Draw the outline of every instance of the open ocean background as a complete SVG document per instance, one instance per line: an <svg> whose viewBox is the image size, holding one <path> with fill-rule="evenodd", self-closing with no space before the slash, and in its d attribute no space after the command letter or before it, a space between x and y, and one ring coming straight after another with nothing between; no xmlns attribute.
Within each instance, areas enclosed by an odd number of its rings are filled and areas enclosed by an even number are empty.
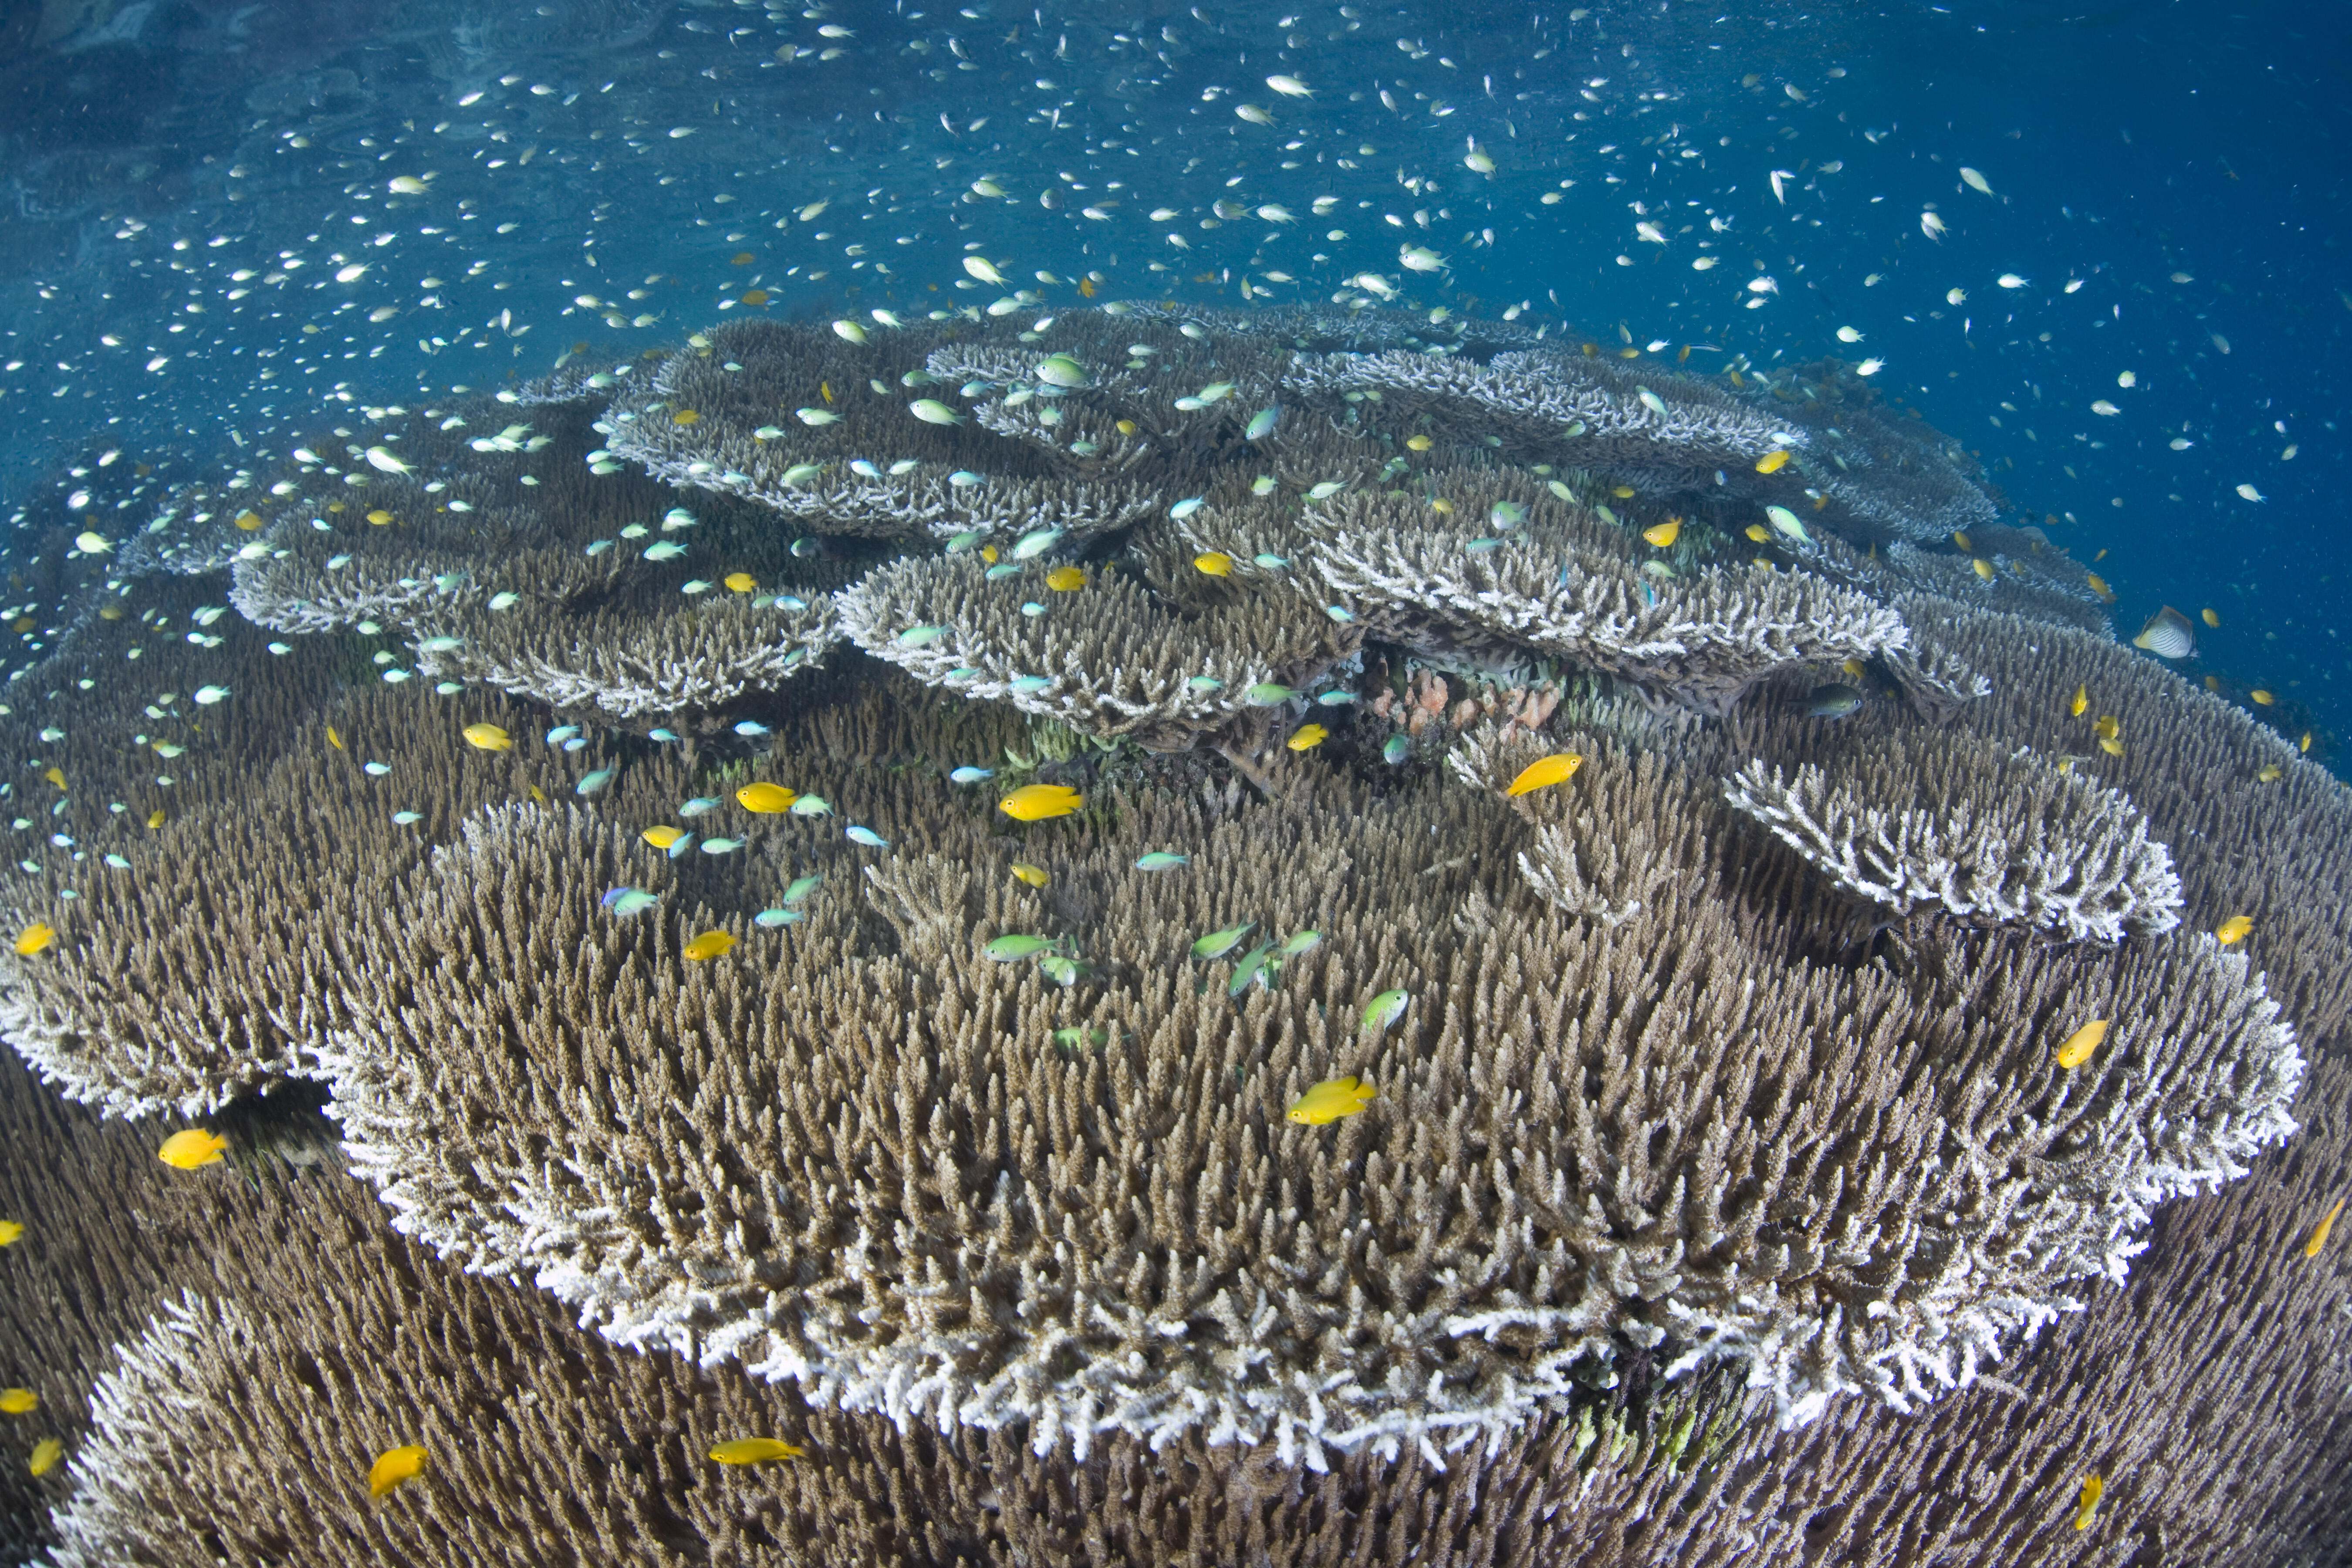
<svg viewBox="0 0 2352 1568"><path fill-rule="evenodd" d="M976 249L1051 304L1093 269L1107 298L1316 300L1366 268L1395 274L1400 242L1427 244L1451 270L1401 276L1406 301L1470 315L1517 305L1603 342L1692 354L1687 368L1881 357L1880 386L1977 450L2018 521L2035 521L2114 584L2121 636L2164 603L2218 614L2190 675L2279 697L2263 716L2327 757L2347 723L2343 366L2352 294L2344 250L2351 47L2341 11L2318 5L772 5L621 0L384 6L351 0L20 0L0 23L0 508L13 564L87 526L117 535L147 522L167 481L235 468L376 405L542 373L566 352L620 363L745 308L794 314L985 303L959 264Z"/></svg>

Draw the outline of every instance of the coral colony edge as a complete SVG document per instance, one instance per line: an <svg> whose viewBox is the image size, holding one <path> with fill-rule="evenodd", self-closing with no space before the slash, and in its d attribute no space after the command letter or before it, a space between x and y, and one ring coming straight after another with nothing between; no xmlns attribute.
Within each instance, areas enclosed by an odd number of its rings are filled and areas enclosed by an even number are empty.
<svg viewBox="0 0 2352 1568"><path fill-rule="evenodd" d="M44 553L79 613L2 697L11 805L65 847L5 883L14 947L0 962L8 1377L0 1498L8 1562L47 1563L2319 1563L2352 1523L2342 1261L2325 1224L2352 1136L2345 790L2289 742L2109 632L2097 579L1997 500L1961 449L1833 364L1703 379L1504 322L1129 303L1008 321L748 322L486 395L345 415L279 460L179 487L150 519Z"/></svg>

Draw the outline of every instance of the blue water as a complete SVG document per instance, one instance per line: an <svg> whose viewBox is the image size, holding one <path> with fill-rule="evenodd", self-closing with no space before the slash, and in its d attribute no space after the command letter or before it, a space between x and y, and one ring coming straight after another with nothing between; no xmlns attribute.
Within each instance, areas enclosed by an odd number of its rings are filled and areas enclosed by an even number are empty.
<svg viewBox="0 0 2352 1568"><path fill-rule="evenodd" d="M2266 716L2291 731L2341 728L2339 352L2352 311L2342 255L2346 37L2311 6L1898 6L1845 13L1790 7L1088 7L1065 14L1010 6L587 4L373 6L100 0L24 9L0 87L10 199L0 229L5 515L37 528L81 491L89 516L147 507L162 480L209 471L327 409L540 374L568 349L620 361L728 315L746 287L767 289L771 313L982 300L957 263L970 249L1064 281L1095 269L1110 295L1314 300L1366 267L1397 277L1409 301L1470 313L1517 304L1600 339L1696 349L1689 367L1881 357L1880 385L1970 445L2010 502L2113 583L2124 636L2160 603L2218 612L2197 673L2281 697ZM1287 207L1297 222L1202 221L1217 200ZM1400 272L1398 243L1427 243L1450 271ZM615 329L574 301L586 294L651 323ZM427 195L395 195L390 178L431 174Z"/></svg>

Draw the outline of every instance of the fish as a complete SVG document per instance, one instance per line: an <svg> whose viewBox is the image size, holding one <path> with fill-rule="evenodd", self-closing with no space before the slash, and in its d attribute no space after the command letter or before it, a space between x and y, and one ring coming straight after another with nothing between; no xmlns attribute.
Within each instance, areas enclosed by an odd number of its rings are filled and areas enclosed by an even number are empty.
<svg viewBox="0 0 2352 1568"><path fill-rule="evenodd" d="M718 797L692 797L679 805L678 812L681 816L689 817L698 816L717 808L721 803Z"/></svg>
<svg viewBox="0 0 2352 1568"><path fill-rule="evenodd" d="M2097 743L2101 751L2109 755L2119 758L2125 754L2125 747L2117 737L2103 735L2097 738Z"/></svg>
<svg viewBox="0 0 2352 1568"><path fill-rule="evenodd" d="M1383 761L1391 766L1401 763L1409 758L1412 752L1412 743L1410 738L1402 733L1391 736L1382 746L1381 753Z"/></svg>
<svg viewBox="0 0 2352 1568"><path fill-rule="evenodd" d="M575 794L583 797L599 793L610 784L617 774L618 769L614 766L592 771L583 775L575 784Z"/></svg>
<svg viewBox="0 0 2352 1568"><path fill-rule="evenodd" d="M963 422L963 416L955 410L939 400L925 398L909 403L909 411L919 419L924 422L940 426L955 426ZM791 482L789 473L786 481Z"/></svg>
<svg viewBox="0 0 2352 1568"><path fill-rule="evenodd" d="M723 585L734 593L751 593L759 586L756 580L751 574L735 571L722 579Z"/></svg>
<svg viewBox="0 0 2352 1568"><path fill-rule="evenodd" d="M1383 992L1374 996L1361 1011L1360 1033L1378 1035L1386 1029L1403 1015L1411 1001L1410 994L1401 988Z"/></svg>
<svg viewBox="0 0 2352 1568"><path fill-rule="evenodd" d="M1010 868L1013 875L1024 883L1035 888L1043 888L1048 885L1051 875L1043 868L1028 862L1013 862Z"/></svg>
<svg viewBox="0 0 2352 1568"><path fill-rule="evenodd" d="M1834 720L1849 716L1865 704L1865 694L1856 688L1841 683L1829 683L1816 689L1809 695L1805 710L1809 717Z"/></svg>
<svg viewBox="0 0 2352 1568"><path fill-rule="evenodd" d="M1339 480L1326 480L1310 487L1307 493L1308 500L1326 500L1348 488L1346 482Z"/></svg>
<svg viewBox="0 0 2352 1568"><path fill-rule="evenodd" d="M2113 603L2115 596L2108 584L2096 573L2086 574L2086 581L2093 593L2105 602Z"/></svg>
<svg viewBox="0 0 2352 1568"><path fill-rule="evenodd" d="M1051 551L1062 537L1065 531L1059 528L1050 528L1032 531L1015 542L1010 553L1013 561L1027 561Z"/></svg>
<svg viewBox="0 0 2352 1568"><path fill-rule="evenodd" d="M387 474L404 475L412 471L409 466L383 447L378 446L366 448L364 458L371 467Z"/></svg>
<svg viewBox="0 0 2352 1568"><path fill-rule="evenodd" d="M799 797L793 791L771 782L757 782L744 786L736 792L736 800L744 810L756 814L778 814L788 812Z"/></svg>
<svg viewBox="0 0 2352 1568"><path fill-rule="evenodd" d="M790 808L792 815L807 818L813 818L833 815L833 806L824 796L804 793L796 798Z"/></svg>
<svg viewBox="0 0 2352 1568"><path fill-rule="evenodd" d="M1253 104L1242 103L1235 108L1236 116L1251 123L1270 127L1276 123L1269 110Z"/></svg>
<svg viewBox="0 0 2352 1568"><path fill-rule="evenodd" d="M502 727L488 722L478 722L465 727L461 733L469 744L478 749L496 752L511 749L513 742L511 736Z"/></svg>
<svg viewBox="0 0 2352 1568"><path fill-rule="evenodd" d="M1276 956L1286 960L1300 956L1318 945L1322 939L1319 931L1308 930L1295 934L1284 942L1276 951Z"/></svg>
<svg viewBox="0 0 2352 1568"><path fill-rule="evenodd" d="M1809 537L1801 521L1787 508L1776 504L1766 507L1767 515L1774 529L1786 535L1801 542L1810 542Z"/></svg>
<svg viewBox="0 0 2352 1568"><path fill-rule="evenodd" d="M1661 549L1669 548L1676 542L1683 526L1680 518L1673 518L1644 530L1641 536L1645 542Z"/></svg>
<svg viewBox="0 0 2352 1568"><path fill-rule="evenodd" d="M1282 411L1278 406L1265 408L1255 415L1244 428L1244 438L1254 442L1263 440L1273 433L1279 422Z"/></svg>
<svg viewBox="0 0 2352 1568"><path fill-rule="evenodd" d="M2078 689L2069 702L2069 711L2071 716L2079 718L2086 711L2089 700L2086 683L2078 686Z"/></svg>
<svg viewBox="0 0 2352 1568"><path fill-rule="evenodd" d="M1926 211L1921 214L1920 224L1923 234L1932 240L1939 242L1948 230L1947 226L1937 215L1932 211Z"/></svg>
<svg viewBox="0 0 2352 1568"><path fill-rule="evenodd" d="M626 918L657 906L660 900L656 895L633 887L620 886L610 889L600 898L600 904L616 917Z"/></svg>
<svg viewBox="0 0 2352 1568"><path fill-rule="evenodd" d="M1320 745L1328 736L1328 731L1320 724L1309 723L1302 726L1291 735L1286 742L1287 749L1297 752L1304 752Z"/></svg>
<svg viewBox="0 0 2352 1568"><path fill-rule="evenodd" d="M2149 618L2133 640L2134 646L2167 659L2185 659L2195 655L2195 640L2193 629L2186 616L2169 605L2164 605Z"/></svg>
<svg viewBox="0 0 2352 1568"><path fill-rule="evenodd" d="M1170 505L1167 515L1172 520L1180 521L1200 510L1205 503L1205 498L1199 496L1181 499Z"/></svg>
<svg viewBox="0 0 2352 1568"><path fill-rule="evenodd" d="M1089 385L1089 378L1086 370L1079 363L1066 355L1055 354L1040 361L1034 368L1034 378L1045 384L1063 389L1078 389Z"/></svg>
<svg viewBox="0 0 2352 1568"><path fill-rule="evenodd" d="M2237 914L2225 919L2213 933L2217 941L2223 945L2233 945L2249 934L2253 928L2254 923L2251 916Z"/></svg>
<svg viewBox="0 0 2352 1568"><path fill-rule="evenodd" d="M158 808L150 814L147 819L147 826L151 830L162 828L168 817L168 813L163 808Z"/></svg>
<svg viewBox="0 0 2352 1568"><path fill-rule="evenodd" d="M723 837L704 838L700 847L704 854L711 856L719 856L728 854L741 847L743 840Z"/></svg>
<svg viewBox="0 0 2352 1568"><path fill-rule="evenodd" d="M2249 692L2250 699L2257 705L2265 707L2273 705L2276 700L2273 693L2263 689L2254 689Z"/></svg>
<svg viewBox="0 0 2352 1568"><path fill-rule="evenodd" d="M660 825L645 829L640 836L644 841L654 847L666 850L681 838L687 837L685 830L668 825Z"/></svg>
<svg viewBox="0 0 2352 1568"><path fill-rule="evenodd" d="M973 278L982 282L1004 286L1006 280L997 267L984 258L975 255L969 255L962 258L963 268Z"/></svg>
<svg viewBox="0 0 2352 1568"><path fill-rule="evenodd" d="M1268 983L1269 969L1268 959L1272 950L1272 943L1261 943L1255 947L1239 961L1234 973L1228 981L1227 994L1229 998L1238 997L1253 983Z"/></svg>
<svg viewBox="0 0 2352 1568"><path fill-rule="evenodd" d="M1018 821L1032 822L1074 814L1083 805L1083 796L1075 787L1061 784L1032 784L1011 792L998 802L998 809Z"/></svg>
<svg viewBox="0 0 2352 1568"><path fill-rule="evenodd" d="M420 1446L409 1445L391 1448L379 1455L371 1466L367 1479L372 1499L381 1500L400 1486L421 1473L427 1458L427 1450Z"/></svg>
<svg viewBox="0 0 2352 1568"><path fill-rule="evenodd" d="M1189 864L1189 856L1176 852L1154 851L1139 858L1134 864L1137 869L1152 872L1172 869Z"/></svg>
<svg viewBox="0 0 2352 1568"><path fill-rule="evenodd" d="M1265 78L1267 86L1285 96L1298 97L1312 97L1311 89L1305 84L1294 77L1286 75L1276 75Z"/></svg>
<svg viewBox="0 0 2352 1568"><path fill-rule="evenodd" d="M1958 171L1962 180L1971 188L1989 196L1995 195L1984 175L1975 169L1961 165Z"/></svg>
<svg viewBox="0 0 2352 1568"><path fill-rule="evenodd" d="M2094 724L2094 734L2105 739L2120 739L2120 721L2115 715L2102 715Z"/></svg>
<svg viewBox="0 0 2352 1568"><path fill-rule="evenodd" d="M771 733L770 727L752 720L742 720L731 726L732 733L749 738L761 737Z"/></svg>
<svg viewBox="0 0 2352 1568"><path fill-rule="evenodd" d="M984 781L994 776L995 769L967 765L953 769L949 775L950 782L961 785L968 785Z"/></svg>
<svg viewBox="0 0 2352 1568"><path fill-rule="evenodd" d="M41 921L35 921L26 927L15 940L15 951L18 956L30 956L45 951L54 943L58 933L52 926Z"/></svg>
<svg viewBox="0 0 2352 1568"><path fill-rule="evenodd" d="M113 548L113 544L103 536L93 531L85 531L77 535L73 542L75 548L84 553L95 555L110 552Z"/></svg>
<svg viewBox="0 0 2352 1568"><path fill-rule="evenodd" d="M2074 1528L2079 1531L2089 1529L2094 1521L2096 1510L2104 1492L2104 1484L2101 1477L2095 1473L2086 1477L2081 1489L2080 1500L2074 1521Z"/></svg>
<svg viewBox="0 0 2352 1568"><path fill-rule="evenodd" d="M1977 558L1971 561L1971 568L1980 579L1990 582L1994 579L1995 570L1991 563L1982 558Z"/></svg>
<svg viewBox="0 0 2352 1568"><path fill-rule="evenodd" d="M1315 1085L1289 1107L1286 1113L1287 1121L1304 1125L1323 1125L1363 1111L1376 1096L1376 1089L1353 1076L1325 1080Z"/></svg>
<svg viewBox="0 0 2352 1568"><path fill-rule="evenodd" d="M732 1466L747 1465L774 1460L804 1457L806 1450L801 1447L772 1437L751 1437L734 1439L718 1444L709 1450L709 1457L718 1463Z"/></svg>
<svg viewBox="0 0 2352 1568"><path fill-rule="evenodd" d="M1049 588L1057 592L1073 592L1085 588L1087 579L1083 569L1075 565L1066 564L1055 568L1047 574L1046 583Z"/></svg>
<svg viewBox="0 0 2352 1568"><path fill-rule="evenodd" d="M871 829L861 825L852 825L845 827L845 836L853 842L867 847L883 848L888 847L888 841Z"/></svg>
<svg viewBox="0 0 2352 1568"><path fill-rule="evenodd" d="M994 962L1003 963L1018 962L1048 951L1055 945L1054 939L1023 933L1009 933L993 939L983 945L982 955Z"/></svg>
<svg viewBox="0 0 2352 1568"><path fill-rule="evenodd" d="M33 1391L20 1387L11 1387L0 1390L0 1412L11 1415L26 1415L37 1408L39 1403L37 1394Z"/></svg>
<svg viewBox="0 0 2352 1568"><path fill-rule="evenodd" d="M1544 756L1522 769L1506 788L1506 795L1511 797L1524 795L1536 790L1567 782L1580 768L1583 759L1580 753L1561 752Z"/></svg>
<svg viewBox="0 0 2352 1568"><path fill-rule="evenodd" d="M404 826L413 825L422 819L422 815L410 809L393 813L392 820L394 824Z"/></svg>
<svg viewBox="0 0 2352 1568"><path fill-rule="evenodd" d="M194 700L200 706L215 705L231 695L230 689L224 687L209 685L197 688L193 694Z"/></svg>
<svg viewBox="0 0 2352 1568"><path fill-rule="evenodd" d="M803 919L803 911L778 908L759 910L753 917L753 924L761 929L778 929Z"/></svg>
<svg viewBox="0 0 2352 1568"><path fill-rule="evenodd" d="M22 1221L0 1220L0 1248L11 1245L21 1239L25 1233L26 1227Z"/></svg>
<svg viewBox="0 0 2352 1568"><path fill-rule="evenodd" d="M2332 1232L2333 1226L2346 1205L2345 1200L2340 1199L2318 1223L2306 1244L2304 1254L2307 1258L2315 1258L2326 1246Z"/></svg>
<svg viewBox="0 0 2352 1568"><path fill-rule="evenodd" d="M810 873L796 879L787 886L782 896L782 902L787 905L797 905L812 895L824 880L822 873Z"/></svg>
<svg viewBox="0 0 2352 1568"><path fill-rule="evenodd" d="M681 949L681 955L689 961L703 962L726 953L736 944L736 939L730 933L723 931L714 930L702 933L685 944Z"/></svg>
<svg viewBox="0 0 2352 1568"><path fill-rule="evenodd" d="M192 1128L173 1134L159 1146L157 1157L163 1163L179 1170L194 1170L220 1162L229 1141L207 1130Z"/></svg>
<svg viewBox="0 0 2352 1568"><path fill-rule="evenodd" d="M2105 1038L2109 1026L2109 1019L2095 1019L2074 1031L2055 1051L2055 1061L2060 1068L2070 1070L2085 1063Z"/></svg>
<svg viewBox="0 0 2352 1568"><path fill-rule="evenodd" d="M28 1458L28 1473L35 1478L44 1476L56 1466L63 1452L63 1443L58 1438L46 1438L36 1444Z"/></svg>
<svg viewBox="0 0 2352 1568"><path fill-rule="evenodd" d="M2284 770L2278 764L2268 764L2258 770L2257 776L2259 782L2269 783L2276 782L2284 776Z"/></svg>
<svg viewBox="0 0 2352 1568"><path fill-rule="evenodd" d="M1777 472L1788 463L1792 454L1787 449L1776 448L1758 459L1754 466L1757 472L1769 475Z"/></svg>
<svg viewBox="0 0 2352 1568"><path fill-rule="evenodd" d="M2210 607L2206 607L2200 610L2200 618L2209 628L2219 628L2221 623L2217 611Z"/></svg>
<svg viewBox="0 0 2352 1568"><path fill-rule="evenodd" d="M2241 483L2235 487L2235 492L2242 499L2250 502L2261 503L2266 500L2252 483Z"/></svg>
<svg viewBox="0 0 2352 1568"><path fill-rule="evenodd" d="M1079 978L1091 972L1090 967L1062 954L1049 953L1039 956L1039 968L1053 982L1066 988L1073 986Z"/></svg>
<svg viewBox="0 0 2352 1568"><path fill-rule="evenodd" d="M1261 682L1247 688L1244 694L1245 702L1254 707L1269 707L1279 706L1295 695L1294 689L1275 682Z"/></svg>
<svg viewBox="0 0 2352 1568"><path fill-rule="evenodd" d="M1211 932L1196 940L1191 946L1191 955L1197 960L1213 960L1223 956L1234 950L1255 926L1256 922L1253 921Z"/></svg>

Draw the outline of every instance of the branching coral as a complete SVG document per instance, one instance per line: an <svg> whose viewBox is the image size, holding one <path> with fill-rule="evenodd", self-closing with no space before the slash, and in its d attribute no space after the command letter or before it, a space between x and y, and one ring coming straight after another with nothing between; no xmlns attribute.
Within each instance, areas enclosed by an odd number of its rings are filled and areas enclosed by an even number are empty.
<svg viewBox="0 0 2352 1568"><path fill-rule="evenodd" d="M1820 764L1801 764L1791 776L1752 761L1727 781L1727 797L1843 889L1906 916L1925 909L1972 925L2016 925L2072 940L2120 941L2127 931L2159 935L2179 925L2182 892L2167 847L2150 837L2148 822L2124 795L2038 758L1977 742L1895 738L1873 748L1867 772L1842 772L1835 784Z"/></svg>
<svg viewBox="0 0 2352 1568"><path fill-rule="evenodd" d="M1424 1554L1458 1563L1780 1548L1832 1494L1775 1457L1916 1446L1893 1412L1982 1454L1979 1385L2049 1324L2026 1376L2162 1312L2119 1289L2169 1203L2203 1203L2291 1132L2305 1037L2332 1050L2352 1002L2336 954L2352 921L2329 862L2352 838L2344 793L2274 735L2088 629L2062 556L1985 529L1993 588L1959 557L1873 559L1832 535L1922 537L1969 479L1944 445L1801 377L1730 392L1528 345L1514 330L1427 331L1375 313L1234 316L1150 309L859 331L745 325L633 374L600 370L309 446L253 484L255 529L188 492L110 618L94 609L16 682L0 724L30 862L12 907L58 934L0 960L0 1029L70 1094L114 1110L258 1116L308 1076L415 1255L344 1199L222 1197L224 1235L337 1240L370 1266L293 1300L196 1248L144 1274L128 1318L32 1329L84 1367L121 1346L61 1529L88 1561L199 1534L215 1556L418 1552L400 1504L330 1518L313 1548L266 1521L320 1470L356 1471L394 1410L465 1450L477 1359L510 1343L515 1442L466 1472L487 1563L593 1560L624 1539L751 1563L870 1553L922 1561L1362 1556L1488 1507ZM579 1516L544 1510L562 1432L709 1431L713 1411L784 1413L835 1447L744 1526L667 1435L576 1477ZM1769 570L1733 540L1774 495L1803 516ZM1285 1114L1317 1083L1358 1075L1373 1099L1331 1124ZM996 797L1030 781L1069 785L1073 816L1017 823ZM152 1412L256 1384L251 1430ZM1736 1384L1803 1435L1738 1431L1722 1392ZM386 1326L463 1303L447 1356ZM1949 1521L1974 1504L1902 1494L1882 1515ZM191 1526L222 1490L263 1499L212 1536ZM1530 760L1568 751L1574 775L1506 797ZM1591 400L1607 432L1559 441L1550 413ZM2109 1031L2072 1067L2053 1052L2095 1018ZM835 623L861 649L809 676ZM2242 911L2255 931L2233 949L2201 932ZM288 1393L300 1364L336 1397Z"/></svg>
<svg viewBox="0 0 2352 1568"><path fill-rule="evenodd" d="M876 571L841 598L844 629L860 647L935 686L1053 718L1102 739L1130 737L1156 750L1183 750L1256 708L1271 707L1352 652L1360 637L1350 627L1301 618L1293 604L1244 598L1222 610L1187 616L1161 606L1150 592L1118 573L1097 573L1083 589L1061 594L1045 587L1038 567L1000 584L986 581L978 561L913 560Z"/></svg>

